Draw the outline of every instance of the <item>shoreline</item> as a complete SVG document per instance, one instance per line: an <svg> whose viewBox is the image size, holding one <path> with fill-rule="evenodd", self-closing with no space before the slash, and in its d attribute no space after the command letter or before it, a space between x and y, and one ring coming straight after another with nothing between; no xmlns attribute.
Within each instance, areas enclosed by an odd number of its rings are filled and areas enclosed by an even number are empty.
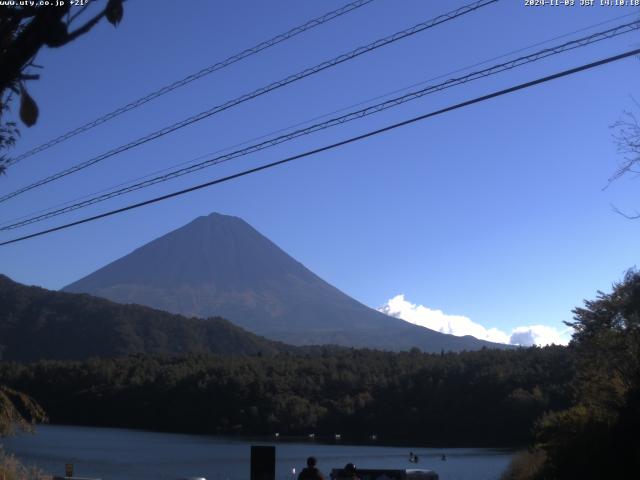
<svg viewBox="0 0 640 480"><path fill-rule="evenodd" d="M243 443L254 442L260 444L300 444L353 447L382 447L401 448L453 449L482 449L507 452L515 452L528 447L528 445L479 445L413 442L411 440L379 439L372 441L359 441L346 434L339 441L329 434L316 434L312 439L307 435L280 435L276 439L275 435L218 433L179 431L121 426L115 426L88 424L60 423L50 422L36 425L33 433L27 433L27 435L37 435L39 427L55 427L128 431L135 433L178 435L200 438L210 438L223 439L232 443Z"/></svg>

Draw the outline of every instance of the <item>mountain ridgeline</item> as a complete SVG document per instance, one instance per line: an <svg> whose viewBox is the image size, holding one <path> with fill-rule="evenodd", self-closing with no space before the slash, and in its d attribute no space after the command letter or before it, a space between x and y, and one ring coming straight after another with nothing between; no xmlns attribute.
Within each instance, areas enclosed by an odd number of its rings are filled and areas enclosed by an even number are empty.
<svg viewBox="0 0 640 480"><path fill-rule="evenodd" d="M219 317L204 319L189 318L137 305L123 305L92 296L51 291L36 287L28 287L12 281L8 277L0 275L0 358L4 360L21 361L33 361L43 359L85 359L91 357L117 357L135 354L158 354L171 355L189 353L212 354L269 355L292 350L289 346L268 340L246 331Z"/></svg>
<svg viewBox="0 0 640 480"><path fill-rule="evenodd" d="M358 302L320 278L286 253L240 218L214 213L206 217L202 217L147 244L64 288L66 292L86 293L126 304L134 303L173 313L204 318L218 316L226 318L242 328L271 339L297 345L327 344L395 350L405 350L416 347L428 352L475 350L485 347L502 348L506 346L479 340L470 336L460 337L444 334L385 315Z"/></svg>

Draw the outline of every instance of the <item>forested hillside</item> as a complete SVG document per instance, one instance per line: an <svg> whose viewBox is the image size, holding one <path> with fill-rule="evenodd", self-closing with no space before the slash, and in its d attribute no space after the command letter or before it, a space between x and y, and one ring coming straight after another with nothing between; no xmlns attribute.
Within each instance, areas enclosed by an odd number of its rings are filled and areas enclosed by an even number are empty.
<svg viewBox="0 0 640 480"><path fill-rule="evenodd" d="M198 319L185 317L135 305L123 305L84 294L74 294L51 291L36 287L27 287L0 275L0 356L5 360L28 361L43 359L85 359L93 356L110 357L139 353L162 354L207 353L263 354L268 355L292 348L278 342L270 341L244 330L221 318Z"/></svg>
<svg viewBox="0 0 640 480"><path fill-rule="evenodd" d="M175 358L143 356L115 359L96 359L85 362L44 362L28 365L0 363L0 378L13 388L26 392L40 402L53 422L128 427L173 431L226 434L266 435L278 432L284 435L304 435L313 432L319 437L341 433L345 441L364 441L374 432L381 442L407 442L426 445L506 445L523 444L530 440L532 424L543 412L567 407L570 396L568 385L573 375L573 353L564 346L506 351L487 350L457 354L424 354L417 351L398 353L360 350L304 355L281 354L272 357L250 356L191 356Z"/></svg>

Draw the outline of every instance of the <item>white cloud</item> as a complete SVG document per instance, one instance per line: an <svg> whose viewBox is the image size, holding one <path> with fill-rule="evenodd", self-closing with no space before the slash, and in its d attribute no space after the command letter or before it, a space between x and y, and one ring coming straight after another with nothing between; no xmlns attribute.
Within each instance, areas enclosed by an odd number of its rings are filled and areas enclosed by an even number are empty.
<svg viewBox="0 0 640 480"><path fill-rule="evenodd" d="M542 325L532 325L530 326L521 326L514 329L511 334L509 343L517 345L529 346L534 345L547 345L551 344L562 345L566 345L570 339L570 328L560 331L553 327Z"/></svg>
<svg viewBox="0 0 640 480"><path fill-rule="evenodd" d="M434 310L424 306L413 304L406 300L404 295L400 294L392 298L378 310L386 314L442 333L451 334L459 336L470 335L479 339L500 343L528 346L534 345L567 344L570 338L568 330L560 331L553 327L542 325L521 326L514 328L510 334L496 328L487 328L465 316L457 315L449 315L440 310Z"/></svg>

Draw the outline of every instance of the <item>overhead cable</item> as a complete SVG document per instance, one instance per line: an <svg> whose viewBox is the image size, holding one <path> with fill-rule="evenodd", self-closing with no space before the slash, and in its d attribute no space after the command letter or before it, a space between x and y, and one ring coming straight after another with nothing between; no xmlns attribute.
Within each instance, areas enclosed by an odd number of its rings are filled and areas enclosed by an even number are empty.
<svg viewBox="0 0 640 480"><path fill-rule="evenodd" d="M497 2L500 0L480 0L416 25L343 54L263 87L214 107L168 126L97 156L14 191L0 197L0 203L8 200L28 191L72 174L121 153L173 132L272 91L320 72L402 39L436 26Z"/></svg>
<svg viewBox="0 0 640 480"><path fill-rule="evenodd" d="M632 56L640 54L640 49L635 49L626 52L530 81L469 100L378 129L331 144L260 166L239 172L235 174L213 180L184 189L103 213L13 239L1 242L0 246L7 245L44 235L118 214L189 193L218 184L223 183L307 157L353 143L433 117L521 90L607 64Z"/></svg>
<svg viewBox="0 0 640 480"><path fill-rule="evenodd" d="M5 166L10 166L67 140L77 135L92 129L144 104L208 75L292 38L304 32L326 23L370 3L375 0L356 0L337 9L324 14L290 30L242 51L214 64L173 82L140 98L101 116L94 120L71 130L55 138L33 148L5 162Z"/></svg>
<svg viewBox="0 0 640 480"><path fill-rule="evenodd" d="M0 231L7 231L45 220L154 185L215 165L290 141L296 138L371 115L446 89L519 67L545 58L640 29L640 20L629 23L545 49L459 77L387 100L371 106L348 113L256 144L185 167L115 190L57 209L12 223L0 226Z"/></svg>

